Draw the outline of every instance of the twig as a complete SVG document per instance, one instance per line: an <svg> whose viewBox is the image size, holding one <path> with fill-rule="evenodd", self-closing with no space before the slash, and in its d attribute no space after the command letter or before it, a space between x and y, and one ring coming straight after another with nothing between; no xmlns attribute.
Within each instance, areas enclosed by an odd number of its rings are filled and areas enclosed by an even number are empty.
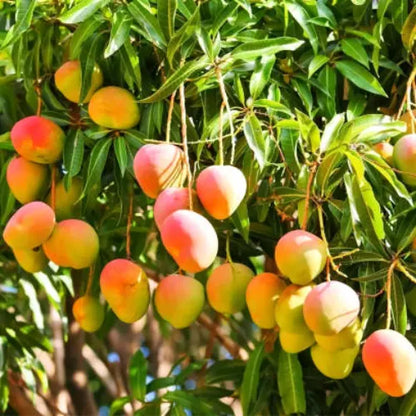
<svg viewBox="0 0 416 416"><path fill-rule="evenodd" d="M89 296L91 293L92 285L94 274L94 265L92 265L91 267L90 265L88 279L86 290L85 293L85 296Z"/></svg>
<svg viewBox="0 0 416 416"><path fill-rule="evenodd" d="M306 191L305 206L304 213L304 217L302 223L302 227L301 225L302 230L305 230L307 225L308 219L308 215L310 200L311 190L314 177L317 169L318 163L314 162L312 165L309 175L308 180Z"/></svg>
<svg viewBox="0 0 416 416"><path fill-rule="evenodd" d="M396 260L393 260L388 270L386 285L387 308L386 313L386 329L389 329L391 325L391 282L393 275L393 273L398 261L398 259L394 259Z"/></svg>
<svg viewBox="0 0 416 416"><path fill-rule="evenodd" d="M127 259L131 259L131 229L133 217L133 189L133 185L134 184L130 183L129 200L129 208L127 220L126 233L126 253Z"/></svg>
<svg viewBox="0 0 416 416"><path fill-rule="evenodd" d="M220 108L219 123L219 164L222 165L224 164L224 158L223 139L223 112L225 105L223 101Z"/></svg>
<svg viewBox="0 0 416 416"><path fill-rule="evenodd" d="M185 90L183 82L179 88L180 99L181 119L181 131L183 148L185 156L186 170L187 168L188 186L189 208L192 212L193 209L192 190L192 175L189 158L189 154L187 142L187 128L186 117L185 94Z"/></svg>
<svg viewBox="0 0 416 416"><path fill-rule="evenodd" d="M53 164L51 167L51 207L55 212L56 202L56 165Z"/></svg>
<svg viewBox="0 0 416 416"><path fill-rule="evenodd" d="M176 93L176 89L172 94L170 98L170 100L167 118L166 133L166 143L169 143L170 141L171 128L172 118L174 106L175 99Z"/></svg>

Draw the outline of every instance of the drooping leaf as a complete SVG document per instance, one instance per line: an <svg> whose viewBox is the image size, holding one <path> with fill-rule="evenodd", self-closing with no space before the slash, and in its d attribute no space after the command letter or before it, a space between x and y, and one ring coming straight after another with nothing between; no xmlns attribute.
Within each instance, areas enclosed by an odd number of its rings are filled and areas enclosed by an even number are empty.
<svg viewBox="0 0 416 416"><path fill-rule="evenodd" d="M82 0L73 7L68 10L63 14L59 18L63 23L70 24L83 22L93 15L97 11L107 5L111 0Z"/></svg>
<svg viewBox="0 0 416 416"><path fill-rule="evenodd" d="M139 348L130 360L128 373L129 375L129 384L132 395L136 400L144 401L146 393L146 379L148 367L148 363L141 350Z"/></svg>

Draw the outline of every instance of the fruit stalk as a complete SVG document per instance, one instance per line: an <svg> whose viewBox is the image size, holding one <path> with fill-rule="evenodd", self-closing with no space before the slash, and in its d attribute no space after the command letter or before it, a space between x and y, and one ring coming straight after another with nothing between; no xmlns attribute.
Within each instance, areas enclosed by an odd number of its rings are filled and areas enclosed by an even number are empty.
<svg viewBox="0 0 416 416"><path fill-rule="evenodd" d="M171 126L173 111L176 93L176 89L172 94L170 98L170 100L167 118L166 133L166 143L170 143Z"/></svg>
<svg viewBox="0 0 416 416"><path fill-rule="evenodd" d="M129 200L129 209L127 218L126 235L126 255L127 259L131 260L131 228L133 217L133 185L130 181Z"/></svg>

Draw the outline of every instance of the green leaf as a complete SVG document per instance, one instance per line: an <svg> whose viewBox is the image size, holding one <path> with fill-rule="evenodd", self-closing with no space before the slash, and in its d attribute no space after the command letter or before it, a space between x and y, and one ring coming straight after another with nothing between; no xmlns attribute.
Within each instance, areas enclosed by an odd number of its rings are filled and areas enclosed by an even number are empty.
<svg viewBox="0 0 416 416"><path fill-rule="evenodd" d="M98 30L103 23L102 19L94 16L94 17L87 20L79 25L73 34L71 39L70 46L70 55L71 59L78 59L80 52L88 41L89 37L98 32Z"/></svg>
<svg viewBox="0 0 416 416"><path fill-rule="evenodd" d="M44 329L44 321L42 312L38 298L37 292L32 283L24 279L19 279L19 283L22 287L29 301L29 307L32 312L34 321L36 325L39 329Z"/></svg>
<svg viewBox="0 0 416 416"><path fill-rule="evenodd" d="M188 62L180 68L177 69L155 93L148 97L139 101L139 102L144 103L149 103L153 102L160 101L169 96L188 78L196 72L207 66L208 62L207 58L203 56L203 57L198 60Z"/></svg>
<svg viewBox="0 0 416 416"><path fill-rule="evenodd" d="M87 173L87 177L83 191L82 196L83 197L88 194L90 190L94 187L100 188L101 176L105 166L107 160L108 154L110 148L112 143L112 139L108 139L103 139L97 142L91 151Z"/></svg>
<svg viewBox="0 0 416 416"><path fill-rule="evenodd" d="M133 1L129 3L127 7L131 15L145 32L146 37L151 43L155 43L159 47L166 47L166 40L163 32L161 29L159 22L141 2L137 0L133 0Z"/></svg>
<svg viewBox="0 0 416 416"><path fill-rule="evenodd" d="M266 160L266 147L261 126L259 121L255 114L251 114L245 119L244 124L244 134L248 144L250 148L254 153L256 159L261 169L265 166Z"/></svg>
<svg viewBox="0 0 416 416"><path fill-rule="evenodd" d="M289 12L302 28L306 33L308 37L315 55L317 54L319 45L319 41L318 34L314 25L309 22L311 17L306 10L301 4L293 2L287 1L285 4Z"/></svg>
<svg viewBox="0 0 416 416"><path fill-rule="evenodd" d="M169 43L167 48L167 52L166 56L171 66L173 66L173 59L176 52L190 37L195 36L195 32L197 28L200 24L200 19L199 6L198 6L188 21L174 34Z"/></svg>
<svg viewBox="0 0 416 416"><path fill-rule="evenodd" d="M122 410L124 406L128 403L130 403L131 399L130 396L124 396L116 399L112 402L110 409L110 416L114 416L115 415L120 411Z"/></svg>
<svg viewBox="0 0 416 416"><path fill-rule="evenodd" d="M121 48L120 53L121 60L124 68L124 78L129 86L130 89L134 89L134 83L140 91L142 84L142 79L139 59L139 55L138 55L128 39L127 38L124 44Z"/></svg>
<svg viewBox="0 0 416 416"><path fill-rule="evenodd" d="M244 361L235 359L236 360L230 360L216 361L213 365L209 367L206 373L205 378L207 385L219 383L226 381L233 381L238 384L240 384L239 381L241 381L246 367L246 363Z"/></svg>
<svg viewBox="0 0 416 416"><path fill-rule="evenodd" d="M322 55L316 55L311 61L308 68L308 78L309 78L324 65L329 61L329 57Z"/></svg>
<svg viewBox="0 0 416 416"><path fill-rule="evenodd" d="M166 393L162 398L166 401L176 403L194 412L198 412L198 414L203 415L213 415L211 407L205 402L201 400L201 398L196 397L190 392L177 390L170 392Z"/></svg>
<svg viewBox="0 0 416 416"><path fill-rule="evenodd" d="M84 135L83 130L79 129L73 130L72 128L66 138L64 146L63 155L63 160L65 168L68 177L71 178L75 176L80 172L83 161L84 151Z"/></svg>
<svg viewBox="0 0 416 416"><path fill-rule="evenodd" d="M129 384L132 397L143 402L146 394L146 379L148 368L148 363L141 350L139 348L135 354L131 357L129 365Z"/></svg>
<svg viewBox="0 0 416 416"><path fill-rule="evenodd" d="M299 123L299 127L301 135L306 144L308 145L313 153L319 148L320 144L320 134L319 129L315 123L307 116L296 109L296 115Z"/></svg>
<svg viewBox="0 0 416 416"><path fill-rule="evenodd" d="M319 166L317 172L316 177L316 181L317 187L321 189L321 195L327 195L327 190L328 192L327 186L330 182L329 180L332 174L334 174L338 165L345 159L345 154L341 151L334 151L326 154Z"/></svg>
<svg viewBox="0 0 416 416"><path fill-rule="evenodd" d="M117 11L114 15L111 29L110 38L107 46L104 52L104 58L108 58L121 48L121 46L125 43L129 36L132 18L128 15L122 9Z"/></svg>
<svg viewBox="0 0 416 416"><path fill-rule="evenodd" d="M369 59L367 53L362 44L357 38L346 38L341 40L341 47L343 52L348 56L352 58L369 69Z"/></svg>
<svg viewBox="0 0 416 416"><path fill-rule="evenodd" d="M260 376L260 370L261 366L264 356L264 343L259 343L256 347L250 354L244 374L242 383L240 396L241 400L243 414L248 416L250 405L257 399L257 392Z"/></svg>
<svg viewBox="0 0 416 416"><path fill-rule="evenodd" d="M279 393L282 399L283 408L286 414L299 413L306 413L306 401L303 381L302 368L298 359L297 354L290 354L280 349L278 359L278 370L277 377Z"/></svg>
<svg viewBox="0 0 416 416"><path fill-rule="evenodd" d="M114 141L114 149L122 177L124 177L125 172L129 164L129 160L128 156L127 147L124 137L117 137Z"/></svg>
<svg viewBox="0 0 416 416"><path fill-rule="evenodd" d="M400 406L398 413L402 416L411 416L415 414L416 412L416 383L409 392L402 398Z"/></svg>
<svg viewBox="0 0 416 416"><path fill-rule="evenodd" d="M355 85L362 89L374 94L381 95L387 97L387 95L379 82L372 74L359 64L353 61L349 60L340 60L335 63L336 68L343 76L349 80Z"/></svg>
<svg viewBox="0 0 416 416"><path fill-rule="evenodd" d="M415 40L416 34L416 7L413 7L412 11L410 13L407 17L402 29L402 40L403 44L405 47L409 52L412 50L413 44Z"/></svg>
<svg viewBox="0 0 416 416"><path fill-rule="evenodd" d="M250 61L255 59L260 56L270 56L282 51L293 51L300 47L305 42L292 37L281 37L273 39L259 40L244 43L233 50L229 55L232 61L239 59Z"/></svg>
<svg viewBox="0 0 416 416"><path fill-rule="evenodd" d="M239 206L232 216L232 220L234 224L238 230L241 234L245 242L248 243L249 239L250 221L249 217L248 212L247 204L243 201Z"/></svg>
<svg viewBox="0 0 416 416"><path fill-rule="evenodd" d="M157 0L157 14L160 26L164 33L166 39L170 39L175 31L175 19L177 7L177 0Z"/></svg>
<svg viewBox="0 0 416 416"><path fill-rule="evenodd" d="M68 10L62 15L58 19L67 24L79 23L84 21L91 17L94 13L108 4L111 0L82 0L75 5L75 6Z"/></svg>
<svg viewBox="0 0 416 416"><path fill-rule="evenodd" d="M16 8L15 23L12 28L8 31L6 36L2 43L1 47L2 49L17 41L24 32L30 27L37 2L36 0L16 0Z"/></svg>
<svg viewBox="0 0 416 416"><path fill-rule="evenodd" d="M407 313L406 302L401 282L398 276L394 272L391 278L391 304L392 322L395 330L402 334L406 334L407 322Z"/></svg>
<svg viewBox="0 0 416 416"><path fill-rule="evenodd" d="M210 27L210 30L213 35L216 35L219 29L224 25L227 20L231 18L234 14L234 13L239 6L238 2L226 2L226 7L222 9L222 11L215 16L215 19L213 23Z"/></svg>
<svg viewBox="0 0 416 416"><path fill-rule="evenodd" d="M249 90L250 88L250 93L253 99L256 99L261 93L269 81L273 67L275 63L276 59L274 55L270 56L264 56L256 62L256 65L253 73L250 79Z"/></svg>
<svg viewBox="0 0 416 416"><path fill-rule="evenodd" d="M341 113L334 116L326 125L322 134L320 146L320 154L331 149L336 145L338 136L342 126L345 120L345 114Z"/></svg>

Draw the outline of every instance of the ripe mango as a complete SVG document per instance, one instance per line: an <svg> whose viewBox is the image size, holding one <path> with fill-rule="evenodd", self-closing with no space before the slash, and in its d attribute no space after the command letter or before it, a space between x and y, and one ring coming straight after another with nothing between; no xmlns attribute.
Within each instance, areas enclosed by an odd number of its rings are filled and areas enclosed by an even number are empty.
<svg viewBox="0 0 416 416"><path fill-rule="evenodd" d="M359 346L354 347L331 352L327 350L319 345L315 345L311 347L311 357L317 369L326 376L333 379L345 379L352 371L355 359L359 352Z"/></svg>
<svg viewBox="0 0 416 416"><path fill-rule="evenodd" d="M275 308L275 319L280 328L293 333L308 331L303 314L303 306L306 298L314 286L299 286L291 284L287 287L280 295Z"/></svg>
<svg viewBox="0 0 416 416"><path fill-rule="evenodd" d="M393 166L393 154L394 148L390 143L386 142L381 142L374 145L373 148L389 165Z"/></svg>
<svg viewBox="0 0 416 416"><path fill-rule="evenodd" d="M99 241L98 236L93 227L84 221L75 219L62 220L57 224L51 236L43 245L44 252L49 259L56 264L63 267L70 267L74 269L80 269L89 267L93 265L99 252Z"/></svg>
<svg viewBox="0 0 416 416"><path fill-rule="evenodd" d="M245 306L245 292L250 281L254 276L253 271L245 265L238 263L225 263L215 268L209 277L206 286L208 299L212 308L218 312L225 314L232 314L243 310Z"/></svg>
<svg viewBox="0 0 416 416"><path fill-rule="evenodd" d="M55 189L55 213L57 220L61 220L75 217L79 215L81 208L81 204L77 203L82 193L83 186L83 182L81 178L75 176L72 180L70 188L66 191L63 180L57 183ZM49 193L46 202L51 206L51 193Z"/></svg>
<svg viewBox="0 0 416 416"><path fill-rule="evenodd" d="M130 129L137 125L140 119L140 111L135 97L127 90L119 87L109 86L100 89L94 93L90 100L88 107L89 116L97 125L111 129L122 130Z"/></svg>
<svg viewBox="0 0 416 416"><path fill-rule="evenodd" d="M42 199L48 183L49 172L47 166L31 162L21 157L17 157L11 160L7 168L6 179L11 192L18 201L23 204L37 200Z"/></svg>
<svg viewBox="0 0 416 416"><path fill-rule="evenodd" d="M97 298L87 295L79 298L74 302L72 310L75 319L79 324L82 329L87 332L94 332L98 330L101 326L104 320L104 307Z"/></svg>
<svg viewBox="0 0 416 416"><path fill-rule="evenodd" d="M141 318L147 311L150 301L150 292L148 280L144 271L136 264L131 261L124 259L116 259L109 262L103 269L100 276L100 285L103 295L118 318L122 321L128 323L134 322Z"/></svg>
<svg viewBox="0 0 416 416"><path fill-rule="evenodd" d="M133 166L136 178L143 192L151 198L156 198L162 190L172 187L181 187L186 179L185 159L184 152L178 146L166 143L159 144L148 144L141 147L135 155Z"/></svg>
<svg viewBox="0 0 416 416"><path fill-rule="evenodd" d="M82 81L81 63L77 60L72 60L64 63L55 73L54 78L57 89L70 101L76 103L80 103L80 97ZM96 63L93 69L91 80L91 84L87 94L81 103L87 103L91 98L95 91L103 85L103 76L100 68Z"/></svg>
<svg viewBox="0 0 416 416"><path fill-rule="evenodd" d="M360 344L363 334L360 319L356 318L354 322L349 325L337 334L328 336L324 335L315 334L315 340L320 346L328 351L332 352L336 351L355 347Z"/></svg>
<svg viewBox="0 0 416 416"><path fill-rule="evenodd" d="M261 328L270 329L276 325L274 314L275 306L278 298L286 287L286 283L275 274L266 272L255 276L248 284L246 292L246 301L252 319L255 324Z"/></svg>
<svg viewBox="0 0 416 416"><path fill-rule="evenodd" d="M275 249L275 260L278 267L281 272L290 279L292 283L299 285L307 285L321 273L325 266L327 258L327 249L323 240L311 233L301 230L295 230L287 233L280 238Z"/></svg>
<svg viewBox="0 0 416 416"><path fill-rule="evenodd" d="M234 166L224 165L218 165L205 168L199 175L196 182L196 188L198 196L205 210L213 217L220 220L230 217L240 204L246 194L247 186L246 178L240 170Z"/></svg>
<svg viewBox="0 0 416 416"><path fill-rule="evenodd" d="M51 235L55 226L55 215L53 210L46 204L40 201L35 201L27 204L18 209L15 213L9 220L3 232L3 238L8 245L14 249L22 248L23 249L32 249L41 246Z"/></svg>
<svg viewBox="0 0 416 416"><path fill-rule="evenodd" d="M416 134L407 134L401 138L396 142L394 146L393 157L395 167L400 170L407 173L401 174L403 182L411 186L416 186Z"/></svg>
<svg viewBox="0 0 416 416"><path fill-rule="evenodd" d="M414 384L416 377L416 351L412 344L402 335L395 331L388 329L382 329L374 332L365 341L362 352L362 357L365 368L370 376L382 391L391 396L395 397L399 397L408 393Z"/></svg>
<svg viewBox="0 0 416 416"><path fill-rule="evenodd" d="M298 353L308 348L314 344L315 340L312 332L305 328L298 330L298 332L290 332L283 329L279 330L279 337L281 346L283 350L289 353Z"/></svg>
<svg viewBox="0 0 416 416"><path fill-rule="evenodd" d="M163 244L180 268L190 273L196 273L209 267L215 259L218 251L218 239L215 230L209 221L199 214L189 210L178 210L167 217L162 226L161 231L161 236Z"/></svg>
<svg viewBox="0 0 416 416"><path fill-rule="evenodd" d="M65 138L64 132L57 124L50 120L39 116L29 116L18 121L13 127L11 131L11 140L14 147L17 152L26 159L30 161L42 164L51 164L57 162L61 157L63 149Z"/></svg>
<svg viewBox="0 0 416 416"><path fill-rule="evenodd" d="M168 188L162 191L157 198L154 205L154 218L157 226L160 230L163 223L168 216L174 212L180 209L189 209L189 193L188 188L179 188L171 187L173 188ZM195 191L192 191L193 210L199 213L202 211L197 198Z"/></svg>
<svg viewBox="0 0 416 416"><path fill-rule="evenodd" d="M16 260L22 268L26 271L30 273L35 273L41 271L47 266L48 260L45 255L41 247L33 249L12 249Z"/></svg>
<svg viewBox="0 0 416 416"><path fill-rule="evenodd" d="M205 298L203 285L197 280L191 277L182 275L175 274L168 276L161 280L156 289L155 294L155 305L157 310L161 317L167 321L175 328L184 328L190 326L198 317L203 309Z"/></svg>
<svg viewBox="0 0 416 416"><path fill-rule="evenodd" d="M306 298L303 309L303 314L307 325L315 334L322 335L333 335L340 332L357 318L360 307L360 302L358 296L354 290L344 283L337 281L329 281L320 284L313 288Z"/></svg>

